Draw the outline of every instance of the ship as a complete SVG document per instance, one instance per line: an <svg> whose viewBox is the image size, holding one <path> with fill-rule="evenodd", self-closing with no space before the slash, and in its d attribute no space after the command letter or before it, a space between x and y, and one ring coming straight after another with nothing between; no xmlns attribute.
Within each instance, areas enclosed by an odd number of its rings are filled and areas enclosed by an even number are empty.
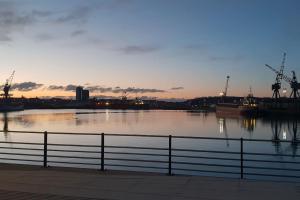
<svg viewBox="0 0 300 200"><path fill-rule="evenodd" d="M216 114L219 115L245 115L250 116L257 115L258 113L258 106L253 96L252 90L250 86L250 89L249 94L241 101L237 103L236 102L232 102L230 103L226 102L226 98L228 89L228 85L230 77L231 76L227 76L227 78L224 92L222 92L220 93L221 97L221 102L219 102L216 106Z"/></svg>
<svg viewBox="0 0 300 200"><path fill-rule="evenodd" d="M24 105L19 103L14 103L8 102L10 103L5 102L1 102L0 105L0 112L5 112L16 111L20 111L24 110Z"/></svg>
<svg viewBox="0 0 300 200"><path fill-rule="evenodd" d="M216 113L219 115L248 115L246 116L253 115L257 115L258 113L258 108L257 104L247 104L241 103L243 104L235 103L218 103L216 106Z"/></svg>

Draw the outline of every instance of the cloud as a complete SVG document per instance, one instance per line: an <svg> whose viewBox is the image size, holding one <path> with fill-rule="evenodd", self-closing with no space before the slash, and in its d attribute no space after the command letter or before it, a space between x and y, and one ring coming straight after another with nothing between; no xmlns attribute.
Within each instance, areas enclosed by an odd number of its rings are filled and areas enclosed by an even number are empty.
<svg viewBox="0 0 300 200"><path fill-rule="evenodd" d="M64 90L64 86L50 85L50 87L49 85L47 89L50 90Z"/></svg>
<svg viewBox="0 0 300 200"><path fill-rule="evenodd" d="M141 88L129 87L125 89L119 88L121 87L117 87L112 90L113 93L125 93L123 92L130 93L162 93L166 92L165 90L157 89L151 89Z"/></svg>
<svg viewBox="0 0 300 200"><path fill-rule="evenodd" d="M85 34L86 31L82 30L76 30L72 32L71 32L70 36L71 34L71 37L75 37Z"/></svg>
<svg viewBox="0 0 300 200"><path fill-rule="evenodd" d="M237 56L230 56L232 57L228 56L229 57L223 56L211 56L210 55L209 60L218 62L219 61L223 62L222 61L228 62L226 61L233 62L237 62L242 60L243 58L243 56L239 55L235 55Z"/></svg>
<svg viewBox="0 0 300 200"><path fill-rule="evenodd" d="M83 24L87 22L91 15L95 12L102 10L114 10L119 8L123 8L125 6L129 5L131 2L131 0L112 0L108 1L84 1L83 0L84 4L78 5L70 9L69 11L65 12L59 16L54 20L57 23L68 23Z"/></svg>
<svg viewBox="0 0 300 200"><path fill-rule="evenodd" d="M12 34L13 32L22 30L28 25L32 24L34 22L34 18L32 14L33 13L19 13L16 8L14 3L10 1L0 1L0 40L3 41L12 41Z"/></svg>
<svg viewBox="0 0 300 200"><path fill-rule="evenodd" d="M208 46L207 48L207 45L201 44L190 44L192 45L187 45L183 47L187 50L200 51L207 50Z"/></svg>
<svg viewBox="0 0 300 200"><path fill-rule="evenodd" d="M89 16L94 9L93 7L89 6L79 6L74 8L70 11L71 12L66 13L62 16L57 18L55 21L58 23L70 23L68 22L77 23L85 23L87 20Z"/></svg>
<svg viewBox="0 0 300 200"><path fill-rule="evenodd" d="M98 92L103 93L112 92L113 89L110 87L93 86L89 86L85 88L87 89L91 92Z"/></svg>
<svg viewBox="0 0 300 200"><path fill-rule="evenodd" d="M16 83L11 86L11 90L24 91L26 92L29 91L35 90L40 88L44 85L43 84L39 84L34 82L23 82L21 83Z"/></svg>
<svg viewBox="0 0 300 200"><path fill-rule="evenodd" d="M143 45L129 45L118 49L118 51L120 51L125 54L142 54L149 53L160 50L160 48L159 47Z"/></svg>
<svg viewBox="0 0 300 200"><path fill-rule="evenodd" d="M74 91L77 89L75 88L79 86L78 85L74 85L70 84L66 86L65 86L64 90L67 91Z"/></svg>
<svg viewBox="0 0 300 200"><path fill-rule="evenodd" d="M57 90L70 91L74 91L72 92L76 91L76 87L78 87L78 85L76 85L70 84L65 86L57 85L51 85L47 87L47 90Z"/></svg>
<svg viewBox="0 0 300 200"><path fill-rule="evenodd" d="M49 11L36 10L32 10L31 14L33 15L31 16L38 17L48 17L54 14L53 12Z"/></svg>
<svg viewBox="0 0 300 200"><path fill-rule="evenodd" d="M36 39L40 41L45 41L54 40L55 38L56 37L52 35L47 33L43 33L36 35Z"/></svg>
<svg viewBox="0 0 300 200"><path fill-rule="evenodd" d="M88 86L84 88L87 89L91 92L94 93L113 93L118 94L126 92L127 93L162 93L167 92L167 91L159 89L138 88L132 87L125 88L115 87L116 88L109 87L105 87L96 85L92 86ZM79 85L68 84L70 85L65 86L51 85L46 88L49 90L58 90L71 91L75 91L77 86Z"/></svg>
<svg viewBox="0 0 300 200"><path fill-rule="evenodd" d="M4 34L2 35L0 31L0 42L7 42L12 41L12 38L9 36Z"/></svg>
<svg viewBox="0 0 300 200"><path fill-rule="evenodd" d="M109 10L122 9L126 6L130 4L131 0L122 0L100 1L80 1L80 3L76 5L69 4L69 10L54 10L32 9L16 1L0 0L0 42L6 42L13 41L15 32L16 34L23 30L35 24L39 24L40 22L45 23L45 22L54 26L63 24L64 25L68 24L75 25L77 29L78 26L86 23L90 18L92 14L97 12L101 10ZM83 30L78 30L71 33L72 38L73 37L81 35L86 31ZM50 38L40 37L40 40L47 40Z"/></svg>
<svg viewBox="0 0 300 200"><path fill-rule="evenodd" d="M174 87L169 90L183 90L185 88L183 87Z"/></svg>

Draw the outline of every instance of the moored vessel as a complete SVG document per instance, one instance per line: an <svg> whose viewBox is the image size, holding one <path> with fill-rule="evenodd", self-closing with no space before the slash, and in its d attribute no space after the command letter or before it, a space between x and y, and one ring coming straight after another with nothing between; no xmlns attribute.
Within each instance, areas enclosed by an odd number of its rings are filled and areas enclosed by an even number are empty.
<svg viewBox="0 0 300 200"><path fill-rule="evenodd" d="M225 114L232 115L257 115L258 113L258 107L254 98L253 95L251 87L250 88L249 94L241 101L239 103L233 102L234 103L229 103L225 102L226 100L227 93L228 89L229 77L228 75L227 78L224 92L221 92L220 94L222 98L221 97L221 102L216 105L216 113L218 114L227 115Z"/></svg>

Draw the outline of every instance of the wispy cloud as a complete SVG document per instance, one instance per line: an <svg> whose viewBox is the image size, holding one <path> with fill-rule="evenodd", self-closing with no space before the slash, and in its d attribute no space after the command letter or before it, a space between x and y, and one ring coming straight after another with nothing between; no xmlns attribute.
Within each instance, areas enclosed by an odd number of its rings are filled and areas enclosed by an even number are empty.
<svg viewBox="0 0 300 200"><path fill-rule="evenodd" d="M20 13L16 10L15 5L13 2L7 1L0 1L0 40L3 41L12 41L12 33L23 29L28 25L33 23L34 19L33 18L32 13L26 14Z"/></svg>
<svg viewBox="0 0 300 200"><path fill-rule="evenodd" d="M64 90L65 87L64 86L50 85L50 87L49 85L47 89L50 90Z"/></svg>
<svg viewBox="0 0 300 200"><path fill-rule="evenodd" d="M39 41L47 41L56 39L57 38L53 35L46 33L40 33L42 34L37 34L35 38Z"/></svg>
<svg viewBox="0 0 300 200"><path fill-rule="evenodd" d="M243 56L239 55L235 55L237 56L210 56L209 59L211 61L217 61L215 62L219 61L223 61L236 62L243 60Z"/></svg>
<svg viewBox="0 0 300 200"><path fill-rule="evenodd" d="M76 37L84 34L87 32L84 30L76 30L72 32L71 32L70 36L71 34L71 37Z"/></svg>
<svg viewBox="0 0 300 200"><path fill-rule="evenodd" d="M203 44L190 44L185 46L184 45L184 49L188 50L197 51L203 51L208 49L207 45Z"/></svg>
<svg viewBox="0 0 300 200"><path fill-rule="evenodd" d="M1 31L0 34L0 42L7 42L12 41L12 38L9 36L5 34L1 34Z"/></svg>
<svg viewBox="0 0 300 200"><path fill-rule="evenodd" d="M169 90L183 90L185 88L183 87L174 87Z"/></svg>
<svg viewBox="0 0 300 200"><path fill-rule="evenodd" d="M141 88L129 87L124 89L117 87L112 90L113 93L121 93L125 92L130 93L162 93L166 92L165 90L157 89L153 89Z"/></svg>
<svg viewBox="0 0 300 200"><path fill-rule="evenodd" d="M89 6L79 6L74 8L73 9L69 11L71 12L64 13L63 16L58 17L55 21L58 23L71 23L69 22L76 23L85 23L88 19L89 16L94 9L93 7Z"/></svg>
<svg viewBox="0 0 300 200"><path fill-rule="evenodd" d="M32 10L31 14L32 14L33 17L48 17L54 15L54 13L50 11L38 10Z"/></svg>
<svg viewBox="0 0 300 200"><path fill-rule="evenodd" d="M154 52L159 50L162 49L156 46L142 45L127 45L129 46L122 47L117 50L125 54L142 54Z"/></svg>
<svg viewBox="0 0 300 200"><path fill-rule="evenodd" d="M100 10L109 10L113 9L122 8L131 2L128 0L123 0L101 1L81 1L80 4L70 6L69 10L62 11L58 10L42 10L36 9L28 10L28 8L22 7L22 4L18 4L13 1L4 1L0 0L0 42L6 42L13 41L14 37L14 33L20 32L22 30L40 22L47 22L54 26L62 24L67 25L65 24L75 25L77 29L79 25L86 24L90 18L92 14ZM78 36L84 34L85 30L80 29L71 33L72 37ZM42 41L46 37L40 37Z"/></svg>

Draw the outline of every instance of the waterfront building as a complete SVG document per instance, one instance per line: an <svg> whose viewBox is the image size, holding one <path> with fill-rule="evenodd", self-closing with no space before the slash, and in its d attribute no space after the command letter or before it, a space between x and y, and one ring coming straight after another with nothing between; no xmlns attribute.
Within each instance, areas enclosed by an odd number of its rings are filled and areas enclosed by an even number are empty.
<svg viewBox="0 0 300 200"><path fill-rule="evenodd" d="M88 101L89 99L89 90L84 90L83 87L79 86L76 88L76 101Z"/></svg>
<svg viewBox="0 0 300 200"><path fill-rule="evenodd" d="M88 101L89 99L89 90L82 90L81 102L82 101Z"/></svg>
<svg viewBox="0 0 300 200"><path fill-rule="evenodd" d="M79 86L80 87L76 87L76 101L81 101L82 99L82 95L83 87Z"/></svg>

